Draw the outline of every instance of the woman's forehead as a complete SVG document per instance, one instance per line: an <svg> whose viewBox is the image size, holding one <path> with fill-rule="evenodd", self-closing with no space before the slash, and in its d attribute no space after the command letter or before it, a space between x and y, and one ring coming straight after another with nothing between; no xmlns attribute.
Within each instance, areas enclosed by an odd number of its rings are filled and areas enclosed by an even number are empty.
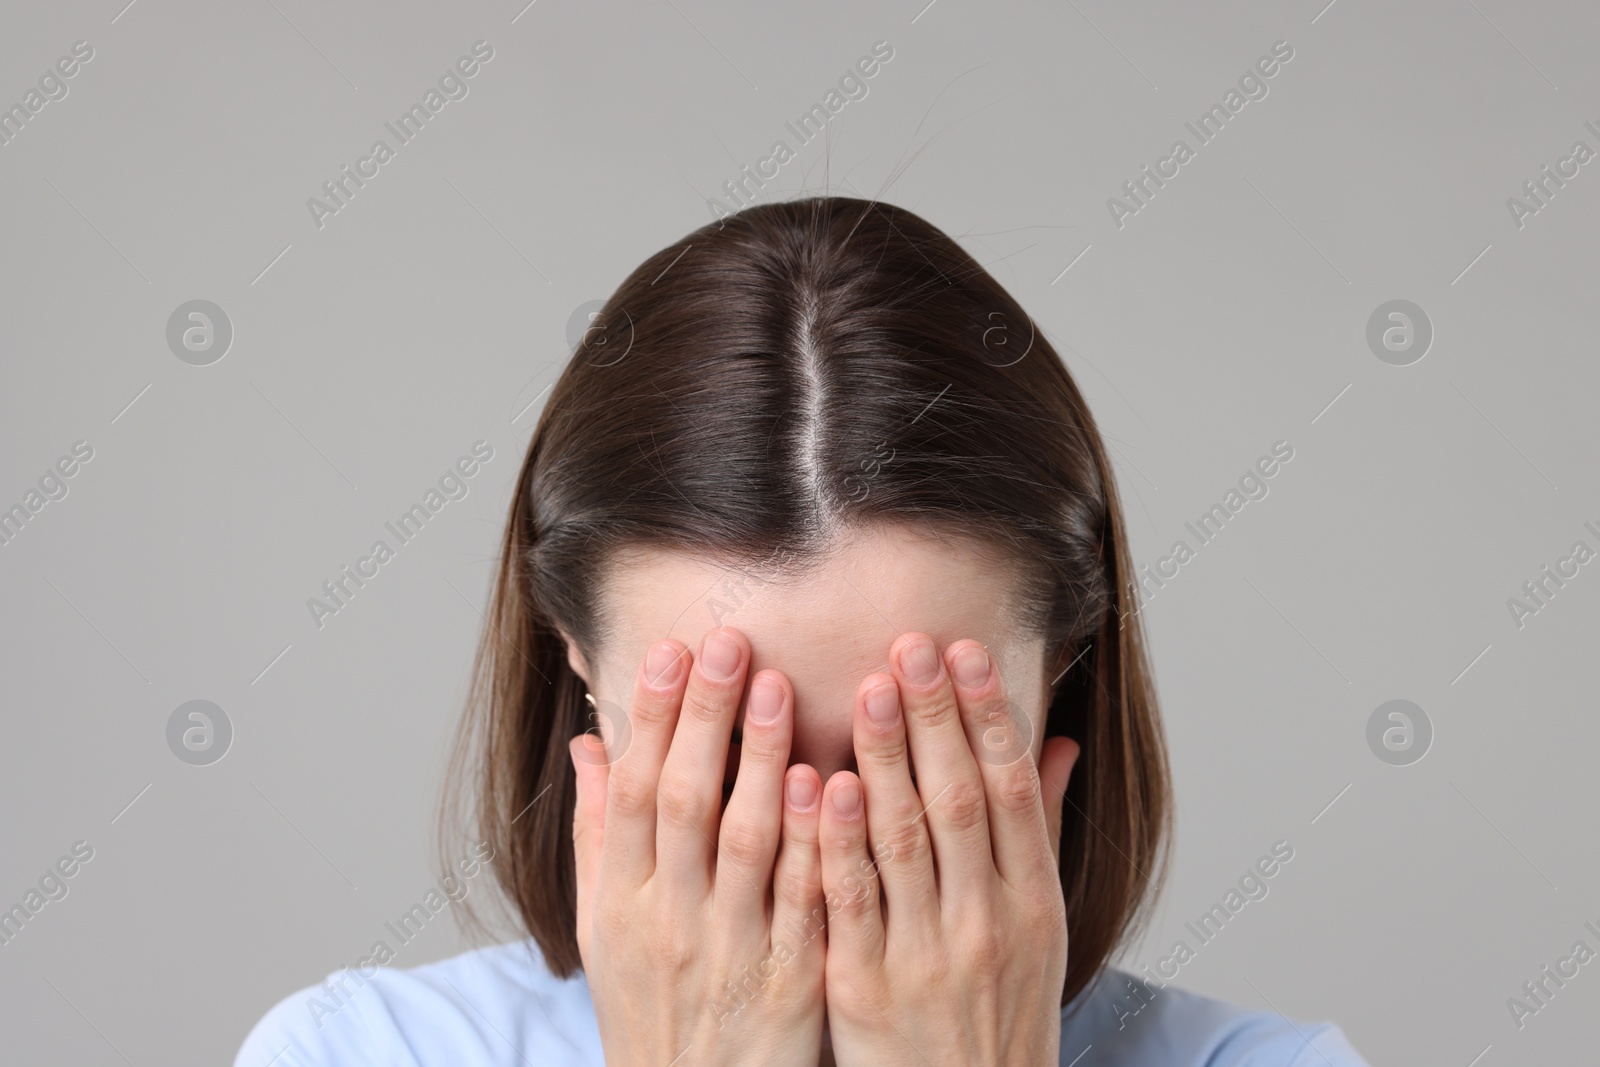
<svg viewBox="0 0 1600 1067"><path fill-rule="evenodd" d="M887 526L841 538L814 566L787 577L759 566L734 566L671 549L635 549L610 568L603 593L607 640L597 652L598 687L613 701L628 701L639 665L653 641L672 636L695 652L706 631L725 624L749 637L752 671L772 668L786 674L795 692L795 735L790 761L811 764L825 775L854 765L850 718L856 690L868 673L886 669L893 639L910 630L926 633L942 648L966 637L990 647L1014 698L1026 706L1042 700L1043 642L1019 632L1011 596L1016 575L1010 565L982 546L956 536L945 540Z"/></svg>
<svg viewBox="0 0 1600 1067"><path fill-rule="evenodd" d="M706 631L723 624L740 630L751 640L756 665L814 674L867 671L885 666L889 646L900 633L918 629L944 644L966 636L987 644L1010 643L1018 636L1010 595L1016 577L1011 567L975 542L960 538L937 539L896 526L882 526L839 537L827 553L798 574L786 574L758 565L738 565L664 548L637 549L620 558L609 571L603 594L609 646L599 650L601 661L631 673L651 641L670 636L695 649Z"/></svg>
<svg viewBox="0 0 1600 1067"><path fill-rule="evenodd" d="M629 698L640 659L653 641L670 636L696 651L705 632L722 624L740 630L752 644L752 671L773 667L787 675L796 693L795 761L843 766L849 763L851 711L856 689L866 674L888 670L889 647L902 631L928 633L941 648L966 637L989 646L1014 697L1025 700L1037 687L1043 652L1041 641L1019 633L1010 594L1016 576L1005 562L967 539L934 539L890 526L850 536L800 575L781 576L757 567L740 568L669 549L635 550L611 569L604 592L608 639L598 653L601 687L617 701Z"/></svg>

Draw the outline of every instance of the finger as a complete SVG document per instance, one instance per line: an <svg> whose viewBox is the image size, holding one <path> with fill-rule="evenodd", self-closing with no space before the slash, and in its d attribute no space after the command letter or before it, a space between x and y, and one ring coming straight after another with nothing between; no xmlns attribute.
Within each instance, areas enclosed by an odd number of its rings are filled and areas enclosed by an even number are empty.
<svg viewBox="0 0 1600 1067"><path fill-rule="evenodd" d="M575 773L576 801L574 810L573 833L575 856L577 932L581 956L587 959L588 935L592 926L593 904L603 847L608 768L604 763L589 762L582 750L590 744L590 735L584 734L569 740L569 754L573 762Z"/></svg>
<svg viewBox="0 0 1600 1067"><path fill-rule="evenodd" d="M984 785L995 868L1003 880L1014 885L1049 875L1053 869L1039 775L1031 753L1032 724L1015 720L1026 712L1011 703L992 657L981 643L963 639L945 649L945 662L952 679L969 745L975 754Z"/></svg>
<svg viewBox="0 0 1600 1067"><path fill-rule="evenodd" d="M654 643L641 663L636 679L627 722L613 725L611 743L626 740L626 749L620 752L590 747L577 753L584 762L608 765L606 824L613 848L602 852L601 869L622 884L637 887L653 874L656 854L657 790L661 769L670 744L688 671L689 652L681 643L669 639Z"/></svg>
<svg viewBox="0 0 1600 1067"><path fill-rule="evenodd" d="M899 689L893 677L879 672L867 676L858 688L855 700L853 738L858 768L867 800L867 823L871 849L883 886L886 930L929 928L937 923L938 894L930 840L920 799L911 780L904 718L901 713Z"/></svg>
<svg viewBox="0 0 1600 1067"><path fill-rule="evenodd" d="M782 825L782 842L773 876L773 911L771 941L775 950L780 944L787 944L802 962L822 959L826 945L827 912L823 900L819 832L823 793L821 778L813 768L802 764L789 768L785 777Z"/></svg>
<svg viewBox="0 0 1600 1067"><path fill-rule="evenodd" d="M983 782L966 734L952 683L930 636L910 632L899 637L891 648L892 671L899 685L912 762L930 834L941 900L951 898L975 899L993 879L995 870L989 836L987 807Z"/></svg>
<svg viewBox="0 0 1600 1067"><path fill-rule="evenodd" d="M1047 738L1044 743L1039 770L1049 837L1055 865L1059 870L1059 863L1066 791L1076 762L1081 752L1081 746L1074 740L1065 736Z"/></svg>
<svg viewBox="0 0 1600 1067"><path fill-rule="evenodd" d="M675 730L660 776L656 828L657 853L656 872L670 892L682 892L688 899L702 898L711 892L723 780L733 723L742 699L750 646L744 636L731 628L717 628L706 634L690 671Z"/></svg>
<svg viewBox="0 0 1600 1067"><path fill-rule="evenodd" d="M716 899L734 909L721 914L740 914L766 921L766 895L773 876L774 860L782 830L784 780L792 738L793 698L786 676L775 670L763 670L752 679L744 722L741 749L733 791L720 822L717 840L715 886Z"/></svg>
<svg viewBox="0 0 1600 1067"><path fill-rule="evenodd" d="M830 968L837 963L850 969L872 966L883 958L884 934L879 906L879 885L874 864L868 853L864 795L859 777L848 771L840 771L831 776L824 791L819 836L823 890L828 922L827 954Z"/></svg>

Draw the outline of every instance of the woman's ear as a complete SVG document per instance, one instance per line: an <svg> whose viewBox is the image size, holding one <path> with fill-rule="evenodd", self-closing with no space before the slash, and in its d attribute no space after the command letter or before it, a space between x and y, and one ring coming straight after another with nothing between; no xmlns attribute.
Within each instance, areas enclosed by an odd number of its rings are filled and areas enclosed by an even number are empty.
<svg viewBox="0 0 1600 1067"><path fill-rule="evenodd" d="M583 681L584 685L592 691L593 687L588 666L576 642L563 630L558 629L558 633L565 644L569 666L579 678Z"/></svg>

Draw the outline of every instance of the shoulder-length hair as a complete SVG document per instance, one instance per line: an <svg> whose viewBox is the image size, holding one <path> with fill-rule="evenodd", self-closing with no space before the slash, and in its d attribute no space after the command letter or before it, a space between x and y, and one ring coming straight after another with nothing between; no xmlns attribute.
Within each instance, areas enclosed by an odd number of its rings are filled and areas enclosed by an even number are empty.
<svg viewBox="0 0 1600 1067"><path fill-rule="evenodd" d="M813 559L838 524L904 523L982 539L1017 560L1027 620L1064 674L1053 690L1044 732L1074 737L1082 748L1065 800L1060 870L1071 947L1062 1004L1082 990L1148 915L1169 848L1169 774L1153 685L1143 647L1125 529L1105 447L1086 404L1057 353L1003 287L945 233L903 208L851 198L823 197L746 208L647 258L608 299L554 387L527 450L516 485L467 708L453 755L446 818L494 846L494 873L508 905L560 978L579 971L571 826L576 792L566 742L590 726L583 681L570 668L562 634L570 635L590 664L604 623L597 610L606 563L618 549L665 545L732 562Z"/></svg>

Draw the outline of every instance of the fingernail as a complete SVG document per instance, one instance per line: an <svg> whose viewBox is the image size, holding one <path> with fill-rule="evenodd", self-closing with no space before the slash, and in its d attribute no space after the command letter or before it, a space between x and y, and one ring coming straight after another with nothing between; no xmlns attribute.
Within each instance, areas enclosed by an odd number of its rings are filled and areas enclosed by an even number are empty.
<svg viewBox="0 0 1600 1067"><path fill-rule="evenodd" d="M991 672L991 660L986 650L980 646L973 645L965 648L954 657L953 672L960 684L967 688L974 689L981 688L989 679Z"/></svg>
<svg viewBox="0 0 1600 1067"><path fill-rule="evenodd" d="M931 641L920 637L903 645L899 655L900 670L913 685L923 686L932 682L939 676L938 664Z"/></svg>
<svg viewBox="0 0 1600 1067"><path fill-rule="evenodd" d="M679 651L673 642L663 640L654 644L648 651L645 663L645 671L647 679L653 687L667 688L676 682L682 661Z"/></svg>
<svg viewBox="0 0 1600 1067"><path fill-rule="evenodd" d="M762 675L757 678L752 686L747 711L747 717L750 721L760 725L767 725L776 721L781 711L783 699L782 689L770 676Z"/></svg>
<svg viewBox="0 0 1600 1067"><path fill-rule="evenodd" d="M847 817L856 815L860 810L861 794L859 785L856 781L852 780L843 784L835 791L832 802L837 814Z"/></svg>
<svg viewBox="0 0 1600 1067"><path fill-rule="evenodd" d="M721 631L715 631L707 636L703 643L700 660L702 670L706 677L714 681L724 681L732 677L739 663L740 649L737 643L728 635Z"/></svg>
<svg viewBox="0 0 1600 1067"><path fill-rule="evenodd" d="M864 699L868 717L875 724L881 727L892 726L898 718L899 710L898 692L897 687L891 684L883 684L869 691Z"/></svg>
<svg viewBox="0 0 1600 1067"><path fill-rule="evenodd" d="M817 784L810 776L803 774L797 774L790 777L786 790L788 801L791 807L798 811L808 811L815 803L817 796Z"/></svg>

